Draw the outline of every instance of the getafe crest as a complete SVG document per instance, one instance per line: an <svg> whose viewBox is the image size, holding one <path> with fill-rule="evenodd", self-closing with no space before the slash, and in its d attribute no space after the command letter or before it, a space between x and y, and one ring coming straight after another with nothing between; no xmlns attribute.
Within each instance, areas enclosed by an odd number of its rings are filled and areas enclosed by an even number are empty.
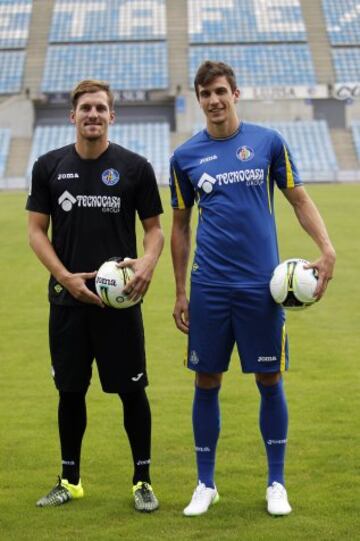
<svg viewBox="0 0 360 541"><path fill-rule="evenodd" d="M108 186L112 186L118 183L120 178L120 175L118 171L112 168L106 170L102 173L101 178L102 182Z"/></svg>
<svg viewBox="0 0 360 541"><path fill-rule="evenodd" d="M249 147L245 145L236 150L236 157L241 161L250 161L254 156L254 150Z"/></svg>

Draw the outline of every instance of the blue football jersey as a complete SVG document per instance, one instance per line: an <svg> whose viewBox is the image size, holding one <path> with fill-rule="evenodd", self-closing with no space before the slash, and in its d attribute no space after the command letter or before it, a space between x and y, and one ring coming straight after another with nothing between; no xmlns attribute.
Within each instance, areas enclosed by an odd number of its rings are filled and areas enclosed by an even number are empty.
<svg viewBox="0 0 360 541"><path fill-rule="evenodd" d="M178 209L190 208L197 201L199 213L195 252L191 277L193 282L225 286L248 287L268 284L272 272L279 260L273 200L275 182L280 189L293 188L302 183L287 144L278 131L242 121L236 133L226 139L215 139L204 129L176 149L171 159L170 169L171 207Z"/></svg>

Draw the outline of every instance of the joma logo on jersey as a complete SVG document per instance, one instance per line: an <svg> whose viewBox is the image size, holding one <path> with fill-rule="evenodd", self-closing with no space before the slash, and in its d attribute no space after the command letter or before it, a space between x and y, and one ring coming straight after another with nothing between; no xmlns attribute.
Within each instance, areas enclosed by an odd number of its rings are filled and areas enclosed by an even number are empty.
<svg viewBox="0 0 360 541"><path fill-rule="evenodd" d="M57 179L57 180L74 179L80 178L78 173L59 173Z"/></svg>
<svg viewBox="0 0 360 541"><path fill-rule="evenodd" d="M200 159L200 164L206 163L210 161L212 161L218 159L218 156L216 155L211 155L213 156L208 156L204 158Z"/></svg>

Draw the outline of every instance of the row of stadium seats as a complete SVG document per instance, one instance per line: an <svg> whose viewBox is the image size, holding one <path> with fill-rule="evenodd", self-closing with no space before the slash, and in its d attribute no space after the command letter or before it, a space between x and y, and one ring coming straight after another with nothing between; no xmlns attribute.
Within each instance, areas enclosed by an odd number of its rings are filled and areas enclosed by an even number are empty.
<svg viewBox="0 0 360 541"><path fill-rule="evenodd" d="M168 123L164 122L151 122L146 123L139 123L125 124L110 126L109 133L110 140L144 156L149 159L154 168L159 183L163 184L167 182L168 176L168 160L170 153L170 128ZM32 165L39 155L44 154L50 150L75 142L75 131L73 126L63 126L39 126L35 129L32 148L29 160L27 176L31 173Z"/></svg>
<svg viewBox="0 0 360 541"><path fill-rule="evenodd" d="M165 89L168 87L167 50L167 42L152 42L148 43L131 43L72 45L54 45L48 48L42 86L42 92L65 92L70 90L79 80L91 77L108 81L114 89L131 90Z"/></svg>
<svg viewBox="0 0 360 541"><path fill-rule="evenodd" d="M169 85L166 34L166 0L89 0L56 0L50 32L48 49L41 90L46 93L68 92L76 81L82 78L93 77L108 80L116 90L151 89L166 89ZM291 41L307 41L300 0L275 3L269 0L188 0L189 66L189 84L191 88L195 70L205 58L221 59L233 65L242 86L315 85L316 79L309 47L304 43L284 43ZM0 0L0 94L15 93L21 91L25 57L25 50L32 7L32 0ZM329 33L334 32L342 39L333 43L344 43L349 29L349 43L360 42L360 2L353 0L323 0ZM359 80L360 66L360 47L332 49L333 61L337 82L354 82ZM282 41L283 43L254 45L250 42ZM7 50L10 46L20 50ZM335 30L335 20L339 26ZM110 40L118 43L105 43Z"/></svg>
<svg viewBox="0 0 360 541"><path fill-rule="evenodd" d="M190 43L253 42L266 42L306 41L306 32L301 10L300 0L277 2L269 0L188 0L188 30ZM131 2L127 0L98 0L91 2L80 0L56 0L49 37L49 42L104 41L166 39L166 9L165 0L138 0ZM321 0L328 34L332 45L343 45L360 44L360 6L358 0ZM25 48L27 41L33 0L0 0L0 48Z"/></svg>
<svg viewBox="0 0 360 541"><path fill-rule="evenodd" d="M0 0L0 49L8 49L25 48L27 43L32 9L32 0Z"/></svg>
<svg viewBox="0 0 360 541"><path fill-rule="evenodd" d="M98 0L91 2L87 2L76 0L56 0L53 15L49 38L49 43L70 42L100 42L130 40L166 40L166 7L165 0L138 0L134 1L124 0Z"/></svg>
<svg viewBox="0 0 360 541"><path fill-rule="evenodd" d="M308 45L304 44L278 44L276 45L243 45L191 46L190 51L189 82L191 87L194 76L200 63L207 58L223 61L233 66L237 76L240 86L266 86L289 85L316 85L315 74Z"/></svg>
<svg viewBox="0 0 360 541"><path fill-rule="evenodd" d="M322 4L326 22L326 26L331 45L360 45L360 4L358 0L322 0Z"/></svg>
<svg viewBox="0 0 360 541"><path fill-rule="evenodd" d="M344 47L340 48L332 48L332 52L333 62L335 68L336 76L336 80L343 83L350 82L355 82L359 81L360 77L360 48L347 48Z"/></svg>
<svg viewBox="0 0 360 541"><path fill-rule="evenodd" d="M264 123L264 125L274 128L283 134L289 145L301 172L336 171L338 166L331 140L329 130L325 121L299 121L289 122ZM169 124L165 122L149 122L145 123L120 124L110 127L110 136L111 140L147 157L154 167L158 179L161 184L167 183L168 173L168 160L170 152L170 131ZM38 156L48 151L74 142L75 138L74 126L69 125L60 126L39 126L35 129L31 153L28 164L27 176L30 175L32 165ZM2 129L0 133L0 178L4 176L10 141L10 130ZM360 162L360 121L352 124L353 136L359 162ZM203 125L197 125L194 131L198 131L203 128Z"/></svg>
<svg viewBox="0 0 360 541"><path fill-rule="evenodd" d="M247 0L246 2L239 0L188 0L188 30L190 43L228 43L285 42L289 41L293 42L306 41L306 33L304 21L302 16L300 0L295 0L284 2L275 2L260 0Z"/></svg>
<svg viewBox="0 0 360 541"><path fill-rule="evenodd" d="M0 75L0 94L8 94L20 92L22 87L22 81L25 59L25 51L20 50L18 51L0 51L0 64L1 68Z"/></svg>
<svg viewBox="0 0 360 541"><path fill-rule="evenodd" d="M289 146L300 171L333 171L338 169L337 159L332 144L329 130L325 120L318 121L277 122L266 123L267 126L276 129L283 135Z"/></svg>
<svg viewBox="0 0 360 541"><path fill-rule="evenodd" d="M87 45L60 45L49 47L47 56L42 86L42 92L68 92L78 80L92 76L109 81L114 89L166 89L168 85L167 56L167 46L165 42L157 43L134 43ZM225 61L234 67L241 86L302 85L316 85L315 75L308 46L304 44L285 45L259 45L239 46L198 46L190 48L189 86L192 86L193 77L199 64L206 58ZM25 55L25 51L0 51L0 94L15 93L21 91ZM332 50L337 82L354 82L359 80L360 68L360 49L352 48L341 48Z"/></svg>

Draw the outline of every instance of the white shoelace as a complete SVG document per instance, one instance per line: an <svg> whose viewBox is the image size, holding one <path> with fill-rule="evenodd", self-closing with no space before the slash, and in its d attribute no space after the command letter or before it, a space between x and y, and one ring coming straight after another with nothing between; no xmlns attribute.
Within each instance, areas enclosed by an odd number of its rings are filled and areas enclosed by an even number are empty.
<svg viewBox="0 0 360 541"><path fill-rule="evenodd" d="M206 487L204 483L199 483L195 490L193 494L192 501L195 501L201 499L202 496L206 489L210 487ZM212 490L211 488L210 490Z"/></svg>
<svg viewBox="0 0 360 541"><path fill-rule="evenodd" d="M275 499L283 499L285 493L285 489L284 488L280 483L274 482L271 486L271 497Z"/></svg>

